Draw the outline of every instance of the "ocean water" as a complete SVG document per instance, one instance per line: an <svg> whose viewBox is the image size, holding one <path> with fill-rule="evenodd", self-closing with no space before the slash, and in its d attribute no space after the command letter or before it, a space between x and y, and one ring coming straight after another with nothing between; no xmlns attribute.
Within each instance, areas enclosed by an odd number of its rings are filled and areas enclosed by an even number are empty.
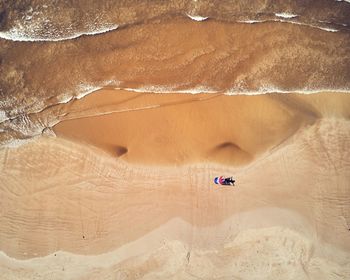
<svg viewBox="0 0 350 280"><path fill-rule="evenodd" d="M271 21L282 18L295 20L297 22L318 27L327 27L331 29L343 29L348 30L350 9L348 1L330 1L326 0L316 1L264 1L258 0L246 2L242 1L217 1L195 0L186 1L182 0L164 1L145 0L139 1L117 1L105 0L89 2L84 1L49 3L45 1L5 1L0 7L0 37L10 40L25 41L46 41L65 40L75 38L85 34L95 34L113 30L120 26L124 26L141 23L154 18L169 17L176 15L186 15L195 20L201 21L207 18L229 22L246 21Z"/></svg>
<svg viewBox="0 0 350 280"><path fill-rule="evenodd" d="M197 93L250 94L265 94L271 92L287 93L348 92L350 88L350 4L346 1L226 1L198 1L95 1L88 4L84 1L49 3L45 1L5 1L0 4L0 143L8 144L17 139L29 139L55 124L62 118L58 115L52 115L51 107L73 102L98 89L110 87L142 92L193 94ZM42 117L49 110L51 115Z"/></svg>
<svg viewBox="0 0 350 280"><path fill-rule="evenodd" d="M130 0L126 1L104 0L87 1L3 0L0 4L0 265L1 279L303 279L350 279L350 210L350 2L346 0L255 0L251 1L203 0ZM219 187L212 182L216 176L235 176L236 187Z"/></svg>

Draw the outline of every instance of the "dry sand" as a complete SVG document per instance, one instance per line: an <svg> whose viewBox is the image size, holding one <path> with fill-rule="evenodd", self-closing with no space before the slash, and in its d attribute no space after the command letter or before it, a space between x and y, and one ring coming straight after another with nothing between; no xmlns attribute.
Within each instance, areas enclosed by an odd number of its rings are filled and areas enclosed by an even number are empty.
<svg viewBox="0 0 350 280"><path fill-rule="evenodd" d="M346 279L350 277L350 252L349 216L350 146L349 98L347 94L279 95L247 96L134 94L111 90L105 90L59 107L66 119L53 128L59 138L44 136L17 148L0 149L1 212L0 217L0 246L5 253L1 257L0 268L4 279L308 279ZM220 175L235 175L238 187L218 187L213 182L213 178Z"/></svg>

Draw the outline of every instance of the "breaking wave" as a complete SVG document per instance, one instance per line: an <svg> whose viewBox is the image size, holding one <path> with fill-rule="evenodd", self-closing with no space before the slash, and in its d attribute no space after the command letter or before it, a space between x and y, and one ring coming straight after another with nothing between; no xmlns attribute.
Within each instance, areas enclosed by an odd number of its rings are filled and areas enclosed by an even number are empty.
<svg viewBox="0 0 350 280"><path fill-rule="evenodd" d="M245 3L233 3L229 1L214 1L210 6L204 1L165 1L161 3L148 0L136 1L131 1L110 3L106 1L99 1L87 4L83 3L63 2L53 4L46 1L27 1L26 5L13 1L9 1L0 5L0 38L16 41L58 41L74 39L84 35L96 35L130 25L137 24L156 18L170 18L174 16L185 15L195 21L202 21L210 19L233 23L237 22L254 23L270 21L287 20L281 22L296 23L329 31L340 29L348 31L350 9L349 0L325 1L316 6L312 1L308 1L302 6L297 3L274 2L273 5L267 1L256 0ZM147 15L143 11L143 7L147 6Z"/></svg>
<svg viewBox="0 0 350 280"><path fill-rule="evenodd" d="M0 4L0 39L0 83L0 143L5 144L20 139L24 140L42 133L59 121L63 113L58 110L43 118L37 116L50 108L72 102L100 89L108 87L136 92L194 94L256 95L271 93L290 93L311 94L321 92L350 92L349 69L350 58L349 43L350 5L342 1L324 1L318 5L307 2L302 7L296 3L254 1L235 3L228 1L215 1L210 5L204 1L116 1L112 3L105 1L97 1L89 6L81 2L79 7L69 2L60 2L55 5L40 0L28 1L25 6L15 0Z"/></svg>

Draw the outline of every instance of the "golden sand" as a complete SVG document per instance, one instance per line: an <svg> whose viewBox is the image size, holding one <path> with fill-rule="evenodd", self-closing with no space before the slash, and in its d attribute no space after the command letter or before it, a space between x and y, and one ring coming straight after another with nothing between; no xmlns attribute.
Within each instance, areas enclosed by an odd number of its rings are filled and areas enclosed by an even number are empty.
<svg viewBox="0 0 350 280"><path fill-rule="evenodd" d="M172 280L183 279L266 279L338 279L350 279L350 78L349 4L343 1L322 1L306 4L256 0L251 3L224 1L113 1L89 1L62 1L54 6L42 0L0 2L0 150L0 278L5 280L22 279L114 279ZM237 183L234 187L215 185L214 178L218 176L233 176ZM81 35L94 31L99 33L107 22L115 30L97 35ZM201 23L190 19L188 15L210 17ZM64 41L22 42L29 39L56 39ZM242 20L267 20L259 23L241 23Z"/></svg>
<svg viewBox="0 0 350 280"><path fill-rule="evenodd" d="M200 162L213 162L231 165L241 165L250 162L259 155L287 140L292 135L301 128L313 124L324 115L348 118L350 110L350 97L346 94L336 94L326 93L309 96L294 94L270 94L255 96L227 96L220 94L158 94L130 92L110 89L98 91L80 100L74 101L69 107L69 114L64 116L64 120L54 127L55 133L60 136L94 145L103 149L112 155L132 163L161 165L186 164Z"/></svg>
<svg viewBox="0 0 350 280"><path fill-rule="evenodd" d="M1 269L9 279L27 279L37 274L39 278L66 279L192 279L199 278L210 279L214 276L220 279L244 278L267 279L346 279L349 275L349 190L350 126L348 118L349 97L344 94L294 95L232 96L133 94L112 90L105 90L66 105L71 113L54 128L59 138L42 137L15 149L7 148L1 150L2 163L0 176L2 201L0 220L1 228L1 247L6 254L1 256ZM222 175L234 175L237 187L220 187L214 184L213 177ZM230 149L223 145L215 150L223 142L230 142L236 148ZM197 139L203 122L208 130ZM251 156L245 159L242 149ZM187 157L180 158L181 150ZM253 119L252 112L260 117Z"/></svg>

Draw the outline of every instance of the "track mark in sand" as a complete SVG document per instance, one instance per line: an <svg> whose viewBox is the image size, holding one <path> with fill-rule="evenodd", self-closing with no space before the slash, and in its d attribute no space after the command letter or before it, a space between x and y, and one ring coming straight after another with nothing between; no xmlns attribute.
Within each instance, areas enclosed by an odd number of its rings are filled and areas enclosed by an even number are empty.
<svg viewBox="0 0 350 280"><path fill-rule="evenodd" d="M344 216L340 216L340 217L343 221L344 226L349 232L350 230L350 226L348 222L347 221Z"/></svg>
<svg viewBox="0 0 350 280"><path fill-rule="evenodd" d="M189 263L191 254L191 252L189 251L186 256L187 262L188 263Z"/></svg>
<svg viewBox="0 0 350 280"><path fill-rule="evenodd" d="M82 207L80 199L79 200L79 213L81 226L81 230L82 238L85 239L85 235L84 224L82 216Z"/></svg>

